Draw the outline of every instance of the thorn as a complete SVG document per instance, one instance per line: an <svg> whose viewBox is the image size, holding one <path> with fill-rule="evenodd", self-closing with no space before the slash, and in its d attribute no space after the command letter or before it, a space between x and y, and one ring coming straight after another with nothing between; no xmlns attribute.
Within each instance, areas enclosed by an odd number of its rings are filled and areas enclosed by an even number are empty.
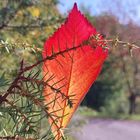
<svg viewBox="0 0 140 140"><path fill-rule="evenodd" d="M63 64L62 66L61 62L59 62L55 57L56 62L63 68Z"/></svg>

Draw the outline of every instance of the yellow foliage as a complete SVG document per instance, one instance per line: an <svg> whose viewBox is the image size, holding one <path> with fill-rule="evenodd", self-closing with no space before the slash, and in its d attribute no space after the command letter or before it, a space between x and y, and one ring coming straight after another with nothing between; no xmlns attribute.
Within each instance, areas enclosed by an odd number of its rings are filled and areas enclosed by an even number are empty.
<svg viewBox="0 0 140 140"><path fill-rule="evenodd" d="M39 17L40 15L40 10L36 7L30 7L28 10L31 14L33 17Z"/></svg>
<svg viewBox="0 0 140 140"><path fill-rule="evenodd" d="M23 12L24 11L20 10L17 12L17 16L23 16Z"/></svg>

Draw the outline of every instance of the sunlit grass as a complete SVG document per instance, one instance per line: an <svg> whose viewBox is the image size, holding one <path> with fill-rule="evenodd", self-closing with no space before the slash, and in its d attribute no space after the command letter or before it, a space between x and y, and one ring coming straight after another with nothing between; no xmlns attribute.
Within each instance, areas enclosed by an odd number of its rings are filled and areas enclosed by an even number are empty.
<svg viewBox="0 0 140 140"><path fill-rule="evenodd" d="M114 114L112 113L113 114L104 112L98 112L90 108L86 107L79 107L78 111L76 113L81 116L89 118L94 118L92 119L97 118L105 119L109 118L116 119L125 120L129 120L140 121L140 114L136 114L130 115L129 114L117 113Z"/></svg>

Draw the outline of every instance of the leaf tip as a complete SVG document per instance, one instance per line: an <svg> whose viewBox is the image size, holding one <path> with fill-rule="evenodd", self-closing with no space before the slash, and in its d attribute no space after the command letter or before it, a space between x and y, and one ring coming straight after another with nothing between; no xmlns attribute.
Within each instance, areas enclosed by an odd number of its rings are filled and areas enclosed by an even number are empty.
<svg viewBox="0 0 140 140"><path fill-rule="evenodd" d="M73 8L73 10L77 10L78 11L77 3L75 1Z"/></svg>

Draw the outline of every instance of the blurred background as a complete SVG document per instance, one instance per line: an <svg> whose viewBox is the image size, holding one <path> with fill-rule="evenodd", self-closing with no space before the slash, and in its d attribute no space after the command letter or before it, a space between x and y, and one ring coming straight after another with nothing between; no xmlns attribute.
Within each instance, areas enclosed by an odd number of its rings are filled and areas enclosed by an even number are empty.
<svg viewBox="0 0 140 140"><path fill-rule="evenodd" d="M56 30L65 19L75 2L77 2L79 8L86 16L92 24L96 27L97 31L105 35L107 39L113 38L113 39L117 38L124 41L134 43L140 47L140 0L85 0L87 1L81 0L0 0L0 37L1 43L14 42L18 43L21 42L34 45L41 49L45 40ZM107 131L111 131L104 138L104 140L115 140L114 137L118 140L138 140L140 137L140 122L139 124L140 116L140 49L134 49L131 57L129 49L125 48L120 45L116 48L112 49L109 57L105 63L102 71L100 75L89 91L74 117L70 125L70 133L68 129L69 139L76 140L82 140L86 139L91 140L103 140L100 136L102 132L105 136ZM34 63L36 58L33 53L30 53L28 49L9 49L0 47L0 74L1 78L0 85L2 90L4 89L1 81L14 79L18 65L23 58L29 62ZM122 137L118 134L122 131ZM93 133L95 128L96 133ZM41 57L41 54L37 57ZM121 137L116 137L118 135Z"/></svg>

